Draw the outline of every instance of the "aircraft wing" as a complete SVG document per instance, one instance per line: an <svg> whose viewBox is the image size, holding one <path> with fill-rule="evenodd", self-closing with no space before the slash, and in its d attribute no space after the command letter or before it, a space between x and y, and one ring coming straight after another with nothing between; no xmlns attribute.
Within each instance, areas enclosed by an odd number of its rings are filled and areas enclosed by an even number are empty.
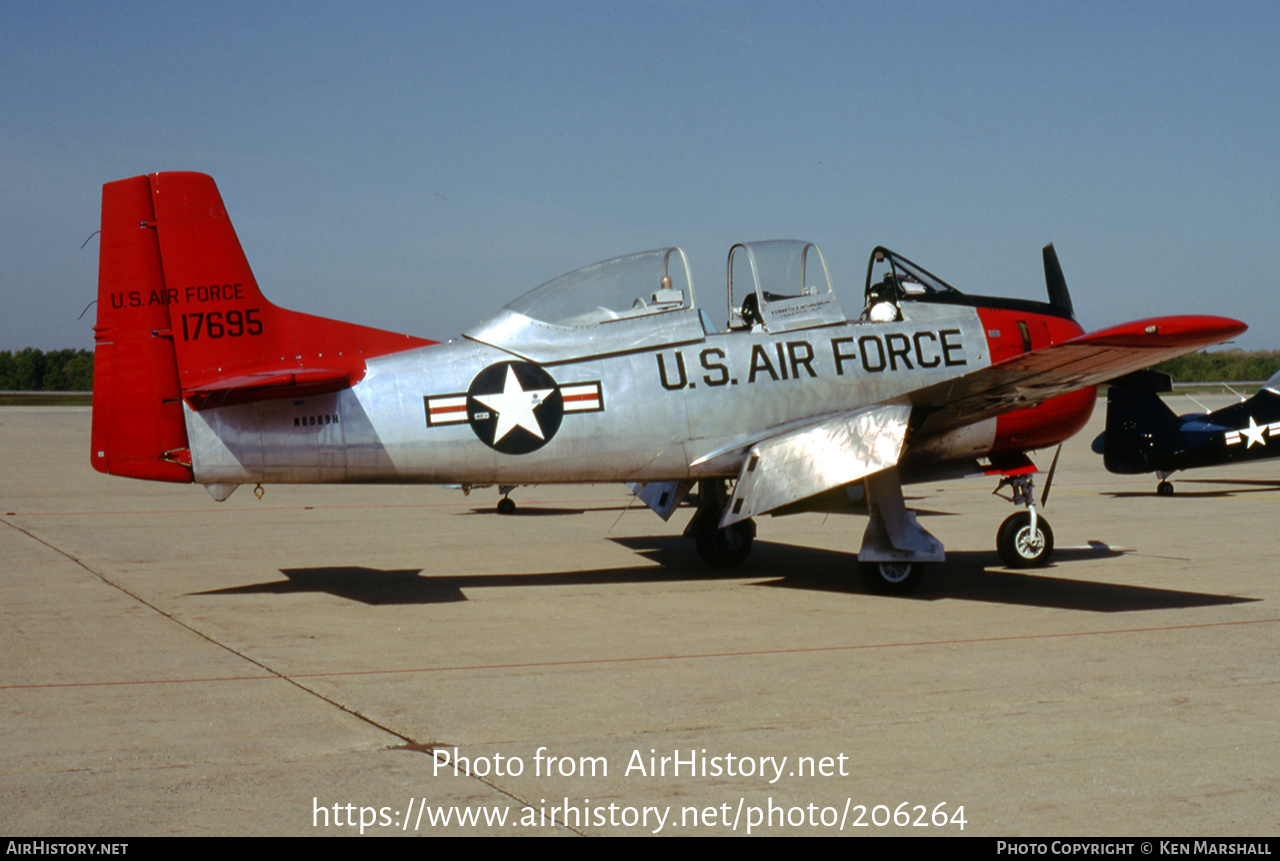
<svg viewBox="0 0 1280 861"><path fill-rule="evenodd" d="M724 527L895 466L903 456L909 424L914 439L922 439L1009 412L1035 406L1054 397L1097 384L1178 355L1232 338L1248 328L1236 320L1207 316L1177 316L1137 321L1086 334L1012 358L945 382L914 390L890 401L853 410L758 440L751 447L720 525Z"/></svg>
<svg viewBox="0 0 1280 861"><path fill-rule="evenodd" d="M1176 356L1225 341L1245 331L1247 326L1239 321L1215 316L1174 316L1135 321L1086 334L1009 359L939 384L923 387L894 400L928 412L914 431L923 438L1015 410L1036 406L1053 397L1098 384Z"/></svg>

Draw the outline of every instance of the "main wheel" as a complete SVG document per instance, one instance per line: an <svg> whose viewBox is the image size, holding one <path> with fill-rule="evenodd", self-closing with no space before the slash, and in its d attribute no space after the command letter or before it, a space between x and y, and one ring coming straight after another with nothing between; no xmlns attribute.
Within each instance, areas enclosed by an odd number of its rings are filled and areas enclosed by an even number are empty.
<svg viewBox="0 0 1280 861"><path fill-rule="evenodd" d="M517 507L514 501L508 497L504 496L497 502L496 509L499 514L507 515L514 514Z"/></svg>
<svg viewBox="0 0 1280 861"><path fill-rule="evenodd" d="M1157 494L1161 496L1172 496L1174 493L1174 488L1170 481L1162 480L1157 484Z"/></svg>
<svg viewBox="0 0 1280 861"><path fill-rule="evenodd" d="M753 521L749 519L740 521L722 529L698 529L696 536L696 544L699 555L712 568L734 568L740 566L746 559L750 553L755 535L755 526ZM709 520L713 525L717 521Z"/></svg>
<svg viewBox="0 0 1280 861"><path fill-rule="evenodd" d="M908 594L915 589L923 575L924 564L908 562L858 562L858 573L861 580L868 590L876 594L895 595Z"/></svg>
<svg viewBox="0 0 1280 861"><path fill-rule="evenodd" d="M1047 520L1042 517L1037 517L1034 535L1030 525L1030 514L1023 510L1012 515L1003 522L997 534L997 548L1000 556L1005 565L1012 568L1022 568L1039 567L1047 564L1052 554L1054 544L1053 533Z"/></svg>

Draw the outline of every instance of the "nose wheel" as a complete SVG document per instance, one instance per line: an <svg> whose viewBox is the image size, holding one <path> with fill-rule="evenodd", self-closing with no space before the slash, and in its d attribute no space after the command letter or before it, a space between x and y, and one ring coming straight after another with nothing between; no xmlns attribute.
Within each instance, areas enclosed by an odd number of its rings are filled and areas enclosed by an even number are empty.
<svg viewBox="0 0 1280 861"><path fill-rule="evenodd" d="M1026 508L1010 516L1002 523L997 533L997 552L1006 566L1012 568L1029 568L1045 566L1050 561L1054 547L1054 536L1048 521L1040 515L1035 503L1032 473L1003 476L995 493L1005 498L999 491L1008 485L1012 491L1011 501ZM1040 504L1045 504L1057 461L1056 453Z"/></svg>
<svg viewBox="0 0 1280 861"><path fill-rule="evenodd" d="M1040 567L1048 563L1053 551L1054 541L1052 529L1045 518L1037 516L1033 527L1031 512L1023 511L1012 515L1003 522L997 533L997 550L1005 565L1012 568L1023 568Z"/></svg>

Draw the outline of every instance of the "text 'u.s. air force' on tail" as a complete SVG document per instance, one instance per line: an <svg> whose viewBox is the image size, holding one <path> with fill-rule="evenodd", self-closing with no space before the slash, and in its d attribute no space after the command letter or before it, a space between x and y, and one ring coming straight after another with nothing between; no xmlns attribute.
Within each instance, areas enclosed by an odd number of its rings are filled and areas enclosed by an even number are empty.
<svg viewBox="0 0 1280 861"><path fill-rule="evenodd" d="M859 572L873 591L899 593L914 589L924 564L944 561L943 547L904 506L902 484L975 475L997 475L1023 509L1006 520L996 535L1001 556L1009 565L1041 565L1051 557L1053 537L1032 493L1031 451L1056 445L1081 429L1091 414L1097 384L1173 356L1230 338L1246 328L1239 321L1207 316L1158 317L1085 334L1079 325L1052 245L1043 250L1049 302L968 295L886 248L875 248L868 265L863 306L850 315L836 300L822 253L812 242L743 242L730 248L722 303L700 304L685 254L676 246L618 257L566 274L517 299L455 340L442 343L286 310L269 303L258 288L212 178L195 173L160 173L108 183L103 191L91 462L101 472L138 478L202 484L220 501L241 484L361 482L515 486L534 483L625 482L664 520L685 503L695 509L686 531L708 564L733 567L747 559L755 533L754 516L864 501L869 519L858 554Z"/></svg>

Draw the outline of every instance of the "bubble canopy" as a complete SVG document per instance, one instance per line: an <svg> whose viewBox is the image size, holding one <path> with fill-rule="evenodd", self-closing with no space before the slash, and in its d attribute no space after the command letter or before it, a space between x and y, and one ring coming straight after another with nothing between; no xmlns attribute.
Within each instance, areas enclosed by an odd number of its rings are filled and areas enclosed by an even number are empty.
<svg viewBox="0 0 1280 861"><path fill-rule="evenodd" d="M596 263L557 277L508 304L492 318L465 332L466 336L536 361L557 361L587 355L601 355L702 339L704 331L695 306L693 282L685 252L677 246L631 254Z"/></svg>

